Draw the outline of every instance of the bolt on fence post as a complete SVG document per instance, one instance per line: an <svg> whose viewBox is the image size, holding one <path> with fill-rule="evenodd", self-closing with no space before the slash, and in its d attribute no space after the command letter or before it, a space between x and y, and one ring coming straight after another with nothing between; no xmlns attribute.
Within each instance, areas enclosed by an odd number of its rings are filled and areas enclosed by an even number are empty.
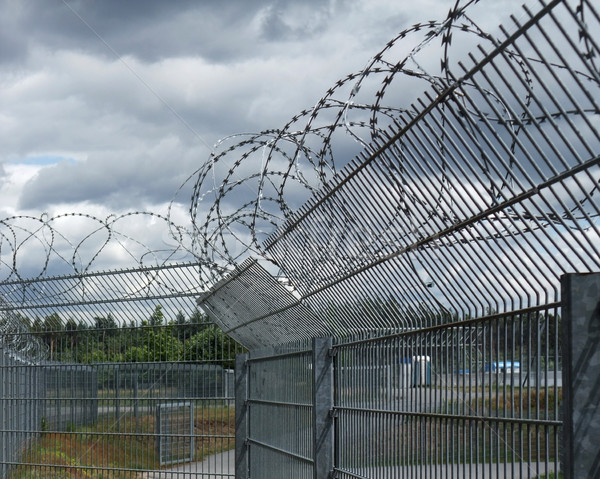
<svg viewBox="0 0 600 479"><path fill-rule="evenodd" d="M312 351L313 357L313 443L314 479L321 479L329 477L333 467L333 419L331 413L333 406L333 358L330 354L332 343L332 338L314 338Z"/></svg>
<svg viewBox="0 0 600 479"><path fill-rule="evenodd" d="M249 475L249 454L247 442L249 427L248 404L247 405L248 394L248 354L238 354L236 357L235 372L235 479L248 479Z"/></svg>
<svg viewBox="0 0 600 479"><path fill-rule="evenodd" d="M562 466L565 479L600 477L600 450L597 445L600 434L600 369L600 283L600 272L590 274L566 274L561 277L562 311L563 393L562 405L563 413L563 439Z"/></svg>

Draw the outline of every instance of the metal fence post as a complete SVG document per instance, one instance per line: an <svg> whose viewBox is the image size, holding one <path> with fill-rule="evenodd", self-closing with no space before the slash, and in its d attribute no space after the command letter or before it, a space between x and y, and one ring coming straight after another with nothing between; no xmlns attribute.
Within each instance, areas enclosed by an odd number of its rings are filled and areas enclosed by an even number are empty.
<svg viewBox="0 0 600 479"><path fill-rule="evenodd" d="M236 357L235 372L235 479L248 479L249 475L249 454L247 442L249 429L248 404L247 405L248 393L248 366L247 362L248 358L248 354L238 354Z"/></svg>
<svg viewBox="0 0 600 479"><path fill-rule="evenodd" d="M333 419L331 413L333 406L333 359L330 353L332 346L332 338L313 338L313 443L314 479L321 479L328 478L333 468Z"/></svg>
<svg viewBox="0 0 600 479"><path fill-rule="evenodd" d="M566 274L561 279L563 308L562 335L563 357L563 466L565 479L600 477L600 451L598 447L598 439L600 435L600 371L600 362L600 273L591 274Z"/></svg>
<svg viewBox="0 0 600 479"><path fill-rule="evenodd" d="M5 394L6 382L5 359L6 359L3 347L0 344L0 478L6 477L7 468L6 464L7 460L7 455L6 453L8 440L7 433L5 408L6 406Z"/></svg>

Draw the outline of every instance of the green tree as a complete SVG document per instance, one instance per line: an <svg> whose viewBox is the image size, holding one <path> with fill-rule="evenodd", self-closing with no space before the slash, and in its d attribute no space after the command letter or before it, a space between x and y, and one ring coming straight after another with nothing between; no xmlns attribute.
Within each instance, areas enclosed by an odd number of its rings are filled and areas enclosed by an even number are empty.
<svg viewBox="0 0 600 479"><path fill-rule="evenodd" d="M216 325L212 325L193 335L190 339L185 342L183 349L183 359L190 361L207 361L216 362L226 367L233 367L236 352L238 348L237 343L222 332Z"/></svg>
<svg viewBox="0 0 600 479"><path fill-rule="evenodd" d="M147 322L145 322L145 325L152 326L162 326L164 323L164 315L162 311L162 307L161 305L157 305L154 310L154 311L149 318Z"/></svg>
<svg viewBox="0 0 600 479"><path fill-rule="evenodd" d="M78 338L79 327L77 323L73 318L69 318L66 322L64 327L65 331L66 341L69 346L65 345L66 353L66 358L71 361L75 359L76 347L79 337Z"/></svg>
<svg viewBox="0 0 600 479"><path fill-rule="evenodd" d="M146 345L140 346L131 346L125 353L123 357L124 361L133 363L140 362L146 362L150 361L150 354Z"/></svg>
<svg viewBox="0 0 600 479"><path fill-rule="evenodd" d="M177 327L175 324L165 325L165 320L161 305L157 305L148 319L142 322L143 330L141 341L134 344L129 345L122 355L122 359L129 362L140 362L177 361L181 359L183 355L183 344L175 334ZM176 318L181 321L180 317Z"/></svg>
<svg viewBox="0 0 600 479"><path fill-rule="evenodd" d="M97 343L95 345L105 353L108 360L112 360L117 355L119 351L115 351L115 344L118 344L120 331L118 325L110 313L105 317L94 317L94 328L96 335Z"/></svg>
<svg viewBox="0 0 600 479"><path fill-rule="evenodd" d="M113 335L117 334L118 325L110 313L105 317L94 317L94 328L102 333L102 338L106 337L106 334Z"/></svg>
<svg viewBox="0 0 600 479"><path fill-rule="evenodd" d="M44 323L42 319L38 317L36 317L32 324L31 329L34 332L42 332L44 329Z"/></svg>
<svg viewBox="0 0 600 479"><path fill-rule="evenodd" d="M109 361L105 352L99 349L95 348L86 353L82 355L82 362L87 364L100 363L104 363Z"/></svg>
<svg viewBox="0 0 600 479"><path fill-rule="evenodd" d="M125 353L124 356L125 361L132 362L151 362L174 361L182 360L183 345L176 336L174 336L171 327L162 327L149 329L145 331L142 345L131 346Z"/></svg>
<svg viewBox="0 0 600 479"><path fill-rule="evenodd" d="M206 315L202 313L196 308L190 317L191 318L186 318L185 314L181 311L177 313L175 320L169 323L176 327L176 334L180 341L184 342L198 332L205 328L210 324Z"/></svg>
<svg viewBox="0 0 600 479"><path fill-rule="evenodd" d="M21 312L17 312L16 315L20 322L25 325L27 329L31 330L32 326L32 322L30 318L27 316L22 315Z"/></svg>

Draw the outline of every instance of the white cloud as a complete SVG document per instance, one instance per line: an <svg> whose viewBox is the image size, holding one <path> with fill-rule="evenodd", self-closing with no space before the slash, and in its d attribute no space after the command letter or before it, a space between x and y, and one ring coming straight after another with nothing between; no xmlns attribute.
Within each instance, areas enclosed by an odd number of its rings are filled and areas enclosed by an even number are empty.
<svg viewBox="0 0 600 479"><path fill-rule="evenodd" d="M5 214L80 211L116 214L167 205L183 181L207 159L209 147L225 135L283 127L296 113L315 104L337 80L361 69L392 37L415 21L445 17L455 0L431 0L409 4L403 2L344 0L324 2L251 1L237 2L146 2L144 8L117 1L22 5L16 9L13 1L0 0L0 46L4 37L18 48L0 50L0 129L3 139L0 149L0 163L5 168L0 185L0 196ZM53 155L75 160L46 166L22 163L27 158ZM185 224L188 196L177 197L177 220ZM512 0L486 5L494 12L508 5ZM393 90L412 98L405 85ZM336 93L343 101L349 93L348 88ZM258 167L260 160L254 159L243 168ZM365 87L364 96L373 95L376 90ZM342 141L344 153L353 149Z"/></svg>

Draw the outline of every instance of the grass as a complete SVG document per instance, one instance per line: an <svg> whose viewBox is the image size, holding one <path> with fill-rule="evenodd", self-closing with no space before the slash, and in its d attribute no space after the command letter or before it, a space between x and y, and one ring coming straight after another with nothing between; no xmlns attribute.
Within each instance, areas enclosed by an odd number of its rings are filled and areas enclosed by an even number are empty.
<svg viewBox="0 0 600 479"><path fill-rule="evenodd" d="M92 426L77 429L69 428L72 432L43 432L38 439L33 442L22 458L23 464L12 471L9 479L143 479L143 471L159 470L160 466L156 442L156 418L152 413L140 417L124 416L117 424L112 417L105 417ZM212 454L234 448L234 408L218 407L211 408L198 408L195 413L194 460L199 461Z"/></svg>
<svg viewBox="0 0 600 479"><path fill-rule="evenodd" d="M535 390L523 388L507 388L502 390L485 390L461 400L454 399L446 404L441 404L436 412L440 416L378 415L366 416L358 412L349 411L341 414L338 420L340 430L341 460L343 466L360 467L367 463L379 466L441 464L509 463L534 463L538 461L556 462L560 442L557 425L529 422L521 423L503 418L552 419L556 417L556 404L561 404L562 390L555 392L554 388ZM561 477L547 476L553 479Z"/></svg>
<svg viewBox="0 0 600 479"><path fill-rule="evenodd" d="M482 411L487 412L491 411L504 412L508 415L527 417L533 417L531 415L538 411L542 414L548 415L555 412L555 398L558 405L562 400L562 388L558 388L556 393L554 388L535 390L531 390L515 388L505 394L497 393L492 396L487 395L472 400L470 404L471 409L475 411Z"/></svg>
<svg viewBox="0 0 600 479"><path fill-rule="evenodd" d="M340 418L340 428L346 431L341 439L341 465L345 467L363 467L367 464L377 466L447 464L533 463L540 461L554 462L556 458L556 428L531 425L522 425L493 421L482 421L475 419L457 418L397 417L364 419L348 413L345 417Z"/></svg>

